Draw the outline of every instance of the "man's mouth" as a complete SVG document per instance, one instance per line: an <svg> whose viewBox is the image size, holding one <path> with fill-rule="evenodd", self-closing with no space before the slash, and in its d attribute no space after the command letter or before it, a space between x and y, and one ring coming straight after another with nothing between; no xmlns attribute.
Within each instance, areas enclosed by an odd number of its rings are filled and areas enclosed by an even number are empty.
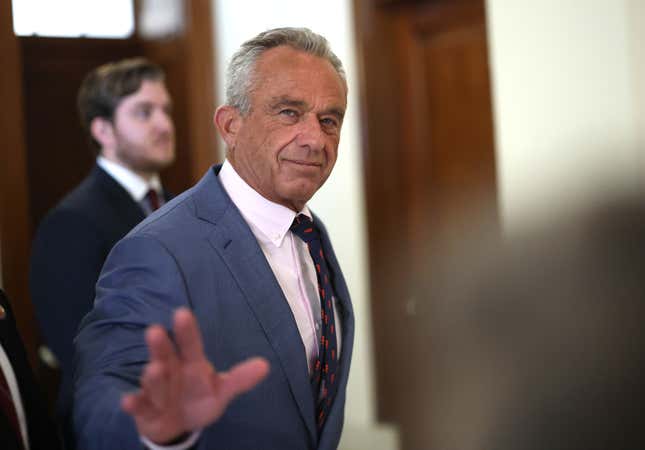
<svg viewBox="0 0 645 450"><path fill-rule="evenodd" d="M161 135L156 137L153 141L155 144L160 145L167 145L171 143L172 139L170 135Z"/></svg>
<svg viewBox="0 0 645 450"><path fill-rule="evenodd" d="M284 161L292 164L304 167L321 167L322 163L314 161L310 161L293 159L284 159Z"/></svg>

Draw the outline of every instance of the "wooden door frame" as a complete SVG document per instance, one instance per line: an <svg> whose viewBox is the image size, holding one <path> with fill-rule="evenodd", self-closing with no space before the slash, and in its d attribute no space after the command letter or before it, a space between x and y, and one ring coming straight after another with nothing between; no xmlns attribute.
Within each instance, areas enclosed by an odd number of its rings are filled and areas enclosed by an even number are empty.
<svg viewBox="0 0 645 450"><path fill-rule="evenodd" d="M364 177L368 220L369 266L374 345L378 349L380 343L395 341L395 348L404 349L407 323L402 317L414 306L408 273L412 271L410 256L416 253L418 244L402 238L406 233L414 235L414 231L408 228L414 214L419 213L410 201L419 182L420 168L412 166L416 162L405 155L406 146L413 147L430 131L418 132L424 126L418 122L424 114L424 107L416 96L424 88L416 84L414 71L420 67L406 66L401 73L400 60L415 61L409 52L419 51L410 43L409 26L398 20L404 13L421 18L410 22L412 28L425 34L439 33L463 22L479 21L485 17L485 0L354 0L355 20L361 94ZM382 350L376 352L377 415L380 421L395 422L409 408L405 395L393 391L398 388L410 388L405 381L406 374L394 371L390 366L399 356ZM400 59L401 52L407 52L407 57Z"/></svg>
<svg viewBox="0 0 645 450"><path fill-rule="evenodd" d="M2 1L0 5L0 53L3 59L3 68L0 72L0 96L3 100L3 106L0 110L0 135L3 141L0 150L0 249L2 272L2 285L12 303L18 327L33 364L35 362L35 351L38 340L38 334L34 326L34 317L28 291L28 273L31 237L32 233L29 217L29 199L27 174L24 111L23 107L22 62L19 42L13 30L11 1Z"/></svg>

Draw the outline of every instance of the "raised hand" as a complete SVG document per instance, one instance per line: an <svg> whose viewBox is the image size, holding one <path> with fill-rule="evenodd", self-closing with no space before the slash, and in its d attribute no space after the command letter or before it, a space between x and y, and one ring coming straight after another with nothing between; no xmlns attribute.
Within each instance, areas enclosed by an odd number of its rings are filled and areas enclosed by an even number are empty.
<svg viewBox="0 0 645 450"><path fill-rule="evenodd" d="M269 368L267 361L261 358L251 358L234 366L227 372L218 372L204 355L200 330L192 313L187 308L180 308L174 314L173 325L176 341L176 349L163 328L157 324L147 328L145 338L149 348L150 360L144 369L140 381L141 387L139 391L124 395L121 402L122 408L134 418L139 434L158 444L169 443L185 433L200 429L217 420L224 412L232 399L254 387L268 374Z"/></svg>

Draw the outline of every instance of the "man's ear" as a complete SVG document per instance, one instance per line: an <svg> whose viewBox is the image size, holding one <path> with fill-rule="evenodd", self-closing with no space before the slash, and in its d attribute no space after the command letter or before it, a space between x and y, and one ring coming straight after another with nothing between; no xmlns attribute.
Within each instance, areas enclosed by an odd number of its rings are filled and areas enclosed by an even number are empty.
<svg viewBox="0 0 645 450"><path fill-rule="evenodd" d="M238 133L242 124L242 116L237 108L229 105L223 105L218 107L214 114L213 122L219 133L229 149L234 149L237 139Z"/></svg>
<svg viewBox="0 0 645 450"><path fill-rule="evenodd" d="M95 117L90 124L90 131L92 136L99 144L101 146L102 152L108 151L115 147L115 138L114 127L112 122L102 117Z"/></svg>

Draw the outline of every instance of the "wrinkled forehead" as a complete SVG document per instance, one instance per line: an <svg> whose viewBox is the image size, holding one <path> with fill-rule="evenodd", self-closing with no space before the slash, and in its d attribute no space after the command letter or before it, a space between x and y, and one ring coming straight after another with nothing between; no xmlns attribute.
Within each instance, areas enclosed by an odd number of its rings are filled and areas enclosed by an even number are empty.
<svg viewBox="0 0 645 450"><path fill-rule="evenodd" d="M287 46L279 46L274 48L267 50L260 55L254 65L250 79L250 92L269 89L278 82L280 88L284 86L295 90L299 89L304 95L310 91L325 90L330 93L336 91L340 97L346 100L347 94L347 82L338 72L330 61L325 58ZM293 96L297 94L296 90L292 92Z"/></svg>

